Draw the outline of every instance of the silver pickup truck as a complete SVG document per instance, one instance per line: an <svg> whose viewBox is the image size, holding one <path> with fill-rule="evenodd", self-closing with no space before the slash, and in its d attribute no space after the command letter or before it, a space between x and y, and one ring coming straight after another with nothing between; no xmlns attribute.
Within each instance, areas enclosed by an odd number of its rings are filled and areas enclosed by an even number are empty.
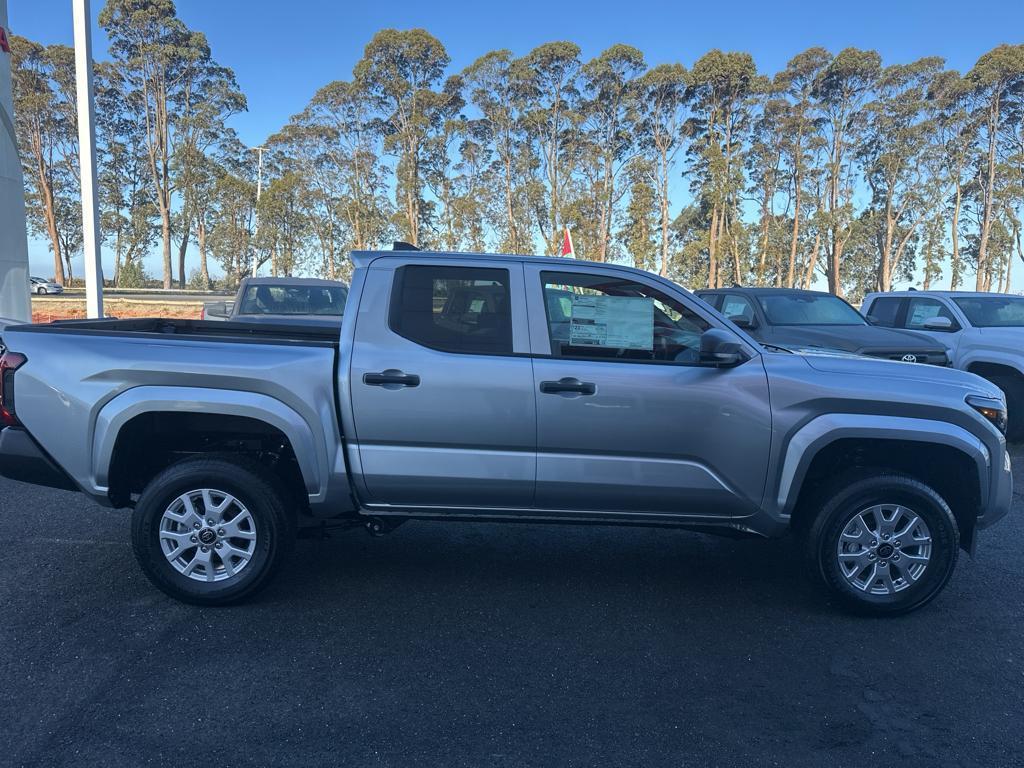
<svg viewBox="0 0 1024 768"><path fill-rule="evenodd" d="M596 523L676 527L734 536L775 537L795 531L814 572L842 604L876 615L907 612L931 600L947 584L961 548L973 551L978 530L996 523L1010 508L1012 480L1004 438L1006 403L996 386L968 372L834 354L796 354L760 345L704 303L667 280L630 268L562 259L389 251L353 253L356 269L340 329L158 319L85 321L7 327L0 369L0 473L8 477L82 492L104 505L133 510L132 537L138 562L156 586L180 600L209 605L239 600L268 583L298 530L361 525L378 534L407 520Z"/></svg>

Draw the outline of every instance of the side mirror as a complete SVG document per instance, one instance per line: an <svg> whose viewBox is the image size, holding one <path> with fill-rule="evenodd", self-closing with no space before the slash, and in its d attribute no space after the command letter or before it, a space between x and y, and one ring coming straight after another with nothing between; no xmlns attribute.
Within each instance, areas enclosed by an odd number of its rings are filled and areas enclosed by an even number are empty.
<svg viewBox="0 0 1024 768"><path fill-rule="evenodd" d="M700 359L703 364L712 365L718 367L725 367L737 365L745 360L742 344L735 336L722 329L712 328L702 333L700 340Z"/></svg>
<svg viewBox="0 0 1024 768"><path fill-rule="evenodd" d="M756 323L754 320L743 315L737 315L733 316L728 316L728 318L733 324L742 329L747 330L756 328Z"/></svg>
<svg viewBox="0 0 1024 768"><path fill-rule="evenodd" d="M953 324L950 318L941 316L935 316L924 320L922 327L925 329L935 331L949 331L953 330Z"/></svg>

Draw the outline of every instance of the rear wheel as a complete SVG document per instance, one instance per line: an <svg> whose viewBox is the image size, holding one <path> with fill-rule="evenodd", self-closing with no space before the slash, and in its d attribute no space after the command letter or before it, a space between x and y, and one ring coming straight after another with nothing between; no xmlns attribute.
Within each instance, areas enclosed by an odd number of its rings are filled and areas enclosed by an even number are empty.
<svg viewBox="0 0 1024 768"><path fill-rule="evenodd" d="M44 286L40 286L36 289L36 293L41 295L47 293L46 289Z"/></svg>
<svg viewBox="0 0 1024 768"><path fill-rule="evenodd" d="M928 486L910 477L880 471L869 476L861 475L838 480L823 497L826 501L810 527L807 537L808 553L816 571L833 594L847 607L858 612L876 615L897 615L909 612L930 602L947 584L956 564L959 548L959 532L953 514L941 496Z"/></svg>
<svg viewBox="0 0 1024 768"><path fill-rule="evenodd" d="M294 519L285 509L282 492L266 478L259 465L241 460L214 458L194 458L170 466L149 482L133 512L132 544L139 564L154 585L169 595L184 602L207 605L225 604L246 598L265 586L279 567L294 537Z"/></svg>

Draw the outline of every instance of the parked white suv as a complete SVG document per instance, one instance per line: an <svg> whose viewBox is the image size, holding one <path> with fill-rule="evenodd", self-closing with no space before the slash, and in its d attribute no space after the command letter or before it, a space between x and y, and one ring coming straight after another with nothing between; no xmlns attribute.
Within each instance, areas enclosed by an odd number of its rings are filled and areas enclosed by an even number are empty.
<svg viewBox="0 0 1024 768"><path fill-rule="evenodd" d="M923 332L945 344L953 366L979 375L1000 387L1006 395L1009 418L1008 438L1018 440L1024 439L1024 296L978 292L918 291L867 294L861 312L875 325Z"/></svg>

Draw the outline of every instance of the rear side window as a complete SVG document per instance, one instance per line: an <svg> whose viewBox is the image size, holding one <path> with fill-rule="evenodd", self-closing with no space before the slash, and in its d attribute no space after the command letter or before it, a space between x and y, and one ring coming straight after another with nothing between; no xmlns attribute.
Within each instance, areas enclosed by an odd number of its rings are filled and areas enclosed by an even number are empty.
<svg viewBox="0 0 1024 768"><path fill-rule="evenodd" d="M869 319L876 325L884 327L896 327L900 305L903 299L899 297L882 297L875 299L869 307L868 314Z"/></svg>
<svg viewBox="0 0 1024 768"><path fill-rule="evenodd" d="M390 313L390 327L395 333L424 346L447 352L475 354L508 355L512 353L512 329L508 270L501 269L418 265L409 265L396 270Z"/></svg>

